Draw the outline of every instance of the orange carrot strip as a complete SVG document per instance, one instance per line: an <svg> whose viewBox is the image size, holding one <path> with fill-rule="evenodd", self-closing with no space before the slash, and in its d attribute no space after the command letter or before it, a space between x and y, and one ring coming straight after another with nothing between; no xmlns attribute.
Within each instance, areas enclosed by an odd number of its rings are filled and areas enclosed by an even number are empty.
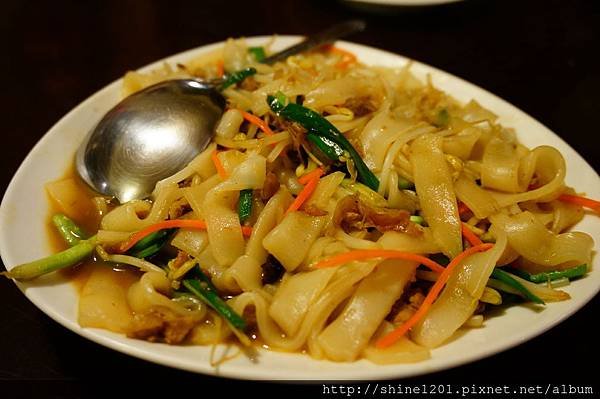
<svg viewBox="0 0 600 399"><path fill-rule="evenodd" d="M336 68L343 69L347 68L348 66L357 61L356 55L346 50L333 46L327 49L330 52L339 54L342 58L335 66Z"/></svg>
<svg viewBox="0 0 600 399"><path fill-rule="evenodd" d="M135 245L139 241L150 234L160 230L172 228L187 228L204 230L207 229L207 225L205 221L201 220L185 219L175 219L161 222L151 225L131 235L127 241L123 242L119 248L119 252L125 252ZM247 226L242 226L242 234L245 236L249 236L252 232L252 228Z"/></svg>
<svg viewBox="0 0 600 399"><path fill-rule="evenodd" d="M244 119L253 124L257 125L266 135L271 136L275 133L270 129L270 128L266 122L260 118L254 115L242 110L238 110L242 113Z"/></svg>
<svg viewBox="0 0 600 399"><path fill-rule="evenodd" d="M211 159L217 171L217 172L222 179L226 179L228 176L227 172L224 167L218 156L218 151L215 149L211 154Z"/></svg>
<svg viewBox="0 0 600 399"><path fill-rule="evenodd" d="M493 244L483 244L471 247L458 255L453 259L441 274L431 288L422 304L411 318L394 330L377 341L376 346L381 349L385 348L393 344L411 329L417 323L424 317L439 294L444 287L451 274L458 264L467 257L477 252L483 252L493 247Z"/></svg>
<svg viewBox="0 0 600 399"><path fill-rule="evenodd" d="M358 260L363 260L375 258L412 260L422 264L435 272L440 273L444 272L445 268L436 262L424 256L408 252L393 250L366 249L362 250L355 250L348 252L339 254L320 261L313 265L314 268L323 268L335 266Z"/></svg>
<svg viewBox="0 0 600 399"><path fill-rule="evenodd" d="M334 53L337 53L347 58L351 58L355 60L357 59L356 55L353 53L347 50L345 50L335 46L332 46L327 50Z"/></svg>
<svg viewBox="0 0 600 399"><path fill-rule="evenodd" d="M479 237L468 227L466 223L462 222L461 221L461 226L462 234L467 241L473 246L475 246L483 244L483 243Z"/></svg>
<svg viewBox="0 0 600 399"><path fill-rule="evenodd" d="M216 62L217 74L219 78L223 77L225 73L224 68L224 61L222 60L220 60Z"/></svg>
<svg viewBox="0 0 600 399"><path fill-rule="evenodd" d="M286 215L291 212L297 211L310 197L316 188L320 179L321 178L317 175L308 181L302 190L298 195L293 202L286 211L285 214Z"/></svg>
<svg viewBox="0 0 600 399"><path fill-rule="evenodd" d="M316 168L316 169L312 171L301 176L298 180L299 183L304 185L308 183L311 180L316 177L320 177L322 176L324 172L322 168Z"/></svg>
<svg viewBox="0 0 600 399"><path fill-rule="evenodd" d="M600 201L593 200L582 196L573 195L569 194L563 194L558 197L560 201L578 205L584 207L589 208L595 212L600 214Z"/></svg>

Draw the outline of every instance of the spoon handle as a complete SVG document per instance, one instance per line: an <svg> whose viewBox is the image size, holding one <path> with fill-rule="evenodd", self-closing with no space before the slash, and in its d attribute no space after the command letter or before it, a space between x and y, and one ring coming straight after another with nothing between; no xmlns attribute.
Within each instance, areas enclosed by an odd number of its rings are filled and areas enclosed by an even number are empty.
<svg viewBox="0 0 600 399"><path fill-rule="evenodd" d="M340 38L350 34L359 32L364 30L366 26L365 22L361 20L350 20L333 26L316 34L310 36L301 42L297 44L272 55L264 59L262 63L270 65L276 62L283 60L292 55L309 50L318 46L332 42Z"/></svg>

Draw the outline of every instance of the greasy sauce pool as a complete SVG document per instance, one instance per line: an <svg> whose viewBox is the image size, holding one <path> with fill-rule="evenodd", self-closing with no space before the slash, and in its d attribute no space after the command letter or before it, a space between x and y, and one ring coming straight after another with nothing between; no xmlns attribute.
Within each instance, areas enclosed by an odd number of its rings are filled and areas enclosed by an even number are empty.
<svg viewBox="0 0 600 399"><path fill-rule="evenodd" d="M80 178L72 166L61 178L55 181L71 180L76 188L73 192L77 194L71 203L75 201L78 203L68 212L48 194L49 212L46 223L48 242L52 252L57 252L67 249L68 245L64 241L53 225L52 216L58 213L65 213L88 234L96 232L99 228L101 218L92 199L99 195L90 189ZM75 266L60 270L60 274L72 283L80 298L91 274L100 268L112 270L111 282L115 283L127 290L132 284L139 280L141 273L127 266L109 264L100 260L92 259ZM255 331L250 331L249 335L254 347L261 347L265 349L270 349L257 335ZM243 348L233 336L226 339L223 343ZM247 350L239 351L236 357ZM73 213L73 208L79 211Z"/></svg>
<svg viewBox="0 0 600 399"><path fill-rule="evenodd" d="M59 181L68 180L72 180L76 188L73 192L78 194L74 200L78 202L78 206L74 206L67 215L77 223L88 234L96 232L99 228L100 218L95 209L93 198L97 196L79 177L72 166ZM114 281L125 288L127 288L139 278L139 273L125 267L116 267L110 266L100 261L90 260L73 267L60 270L59 273L71 282L74 286L80 295L92 272L97 268L104 268L111 267L114 273L115 277ZM49 246L53 253L67 249L68 246L57 231L52 222L52 216L57 213L66 213L62 206L48 195L49 211L46 223L46 227Z"/></svg>

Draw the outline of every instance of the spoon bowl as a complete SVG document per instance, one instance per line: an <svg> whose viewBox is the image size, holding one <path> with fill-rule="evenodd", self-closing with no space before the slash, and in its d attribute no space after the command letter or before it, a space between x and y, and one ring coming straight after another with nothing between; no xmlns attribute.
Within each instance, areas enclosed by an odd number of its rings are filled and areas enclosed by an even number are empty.
<svg viewBox="0 0 600 399"><path fill-rule="evenodd" d="M89 133L76 154L76 169L85 182L100 193L116 197L121 203L150 196L157 182L179 171L207 146L213 135L215 126L224 111L226 101L219 91L215 82L205 82L193 79L181 79L162 82L149 87L126 98L109 111ZM263 64L272 64L293 55L334 41L349 34L364 30L365 22L358 20L351 20L333 26L262 60Z"/></svg>
<svg viewBox="0 0 600 399"><path fill-rule="evenodd" d="M130 200L148 197L154 188L156 182L175 173L192 160L211 141L213 129L223 113L226 102L223 96L211 85L192 79L181 79L162 82L149 87L126 98L109 111L87 137L76 154L76 168L81 177L91 186L103 194L114 196L122 203Z"/></svg>

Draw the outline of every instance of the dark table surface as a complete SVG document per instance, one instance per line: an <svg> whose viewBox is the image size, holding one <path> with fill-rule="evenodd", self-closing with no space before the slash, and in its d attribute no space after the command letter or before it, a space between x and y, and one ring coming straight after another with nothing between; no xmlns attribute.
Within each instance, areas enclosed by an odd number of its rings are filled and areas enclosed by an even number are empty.
<svg viewBox="0 0 600 399"><path fill-rule="evenodd" d="M0 160L0 189L4 192L14 172L33 145L62 116L87 97L129 70L180 51L232 37L272 34L308 34L345 19L359 17L368 22L368 29L351 40L389 50L440 68L487 89L519 107L562 137L599 171L598 143L600 110L600 1L469 1L441 7L406 9L355 10L340 2L267 0L237 2L227 1L52 1L44 2L4 0L0 4L1 67L2 153ZM208 389L230 387L265 393L288 393L291 386L252 382L236 382L174 370L120 354L86 340L60 326L28 302L12 282L0 278L0 389L2 397L47 397L90 396L120 379L153 390L170 386ZM584 384L599 389L596 362L600 357L596 326L600 300L597 296L579 312L548 332L513 349L478 362L426 376L404 380L403 384L549 384ZM322 387L312 385L303 389L318 395Z"/></svg>

